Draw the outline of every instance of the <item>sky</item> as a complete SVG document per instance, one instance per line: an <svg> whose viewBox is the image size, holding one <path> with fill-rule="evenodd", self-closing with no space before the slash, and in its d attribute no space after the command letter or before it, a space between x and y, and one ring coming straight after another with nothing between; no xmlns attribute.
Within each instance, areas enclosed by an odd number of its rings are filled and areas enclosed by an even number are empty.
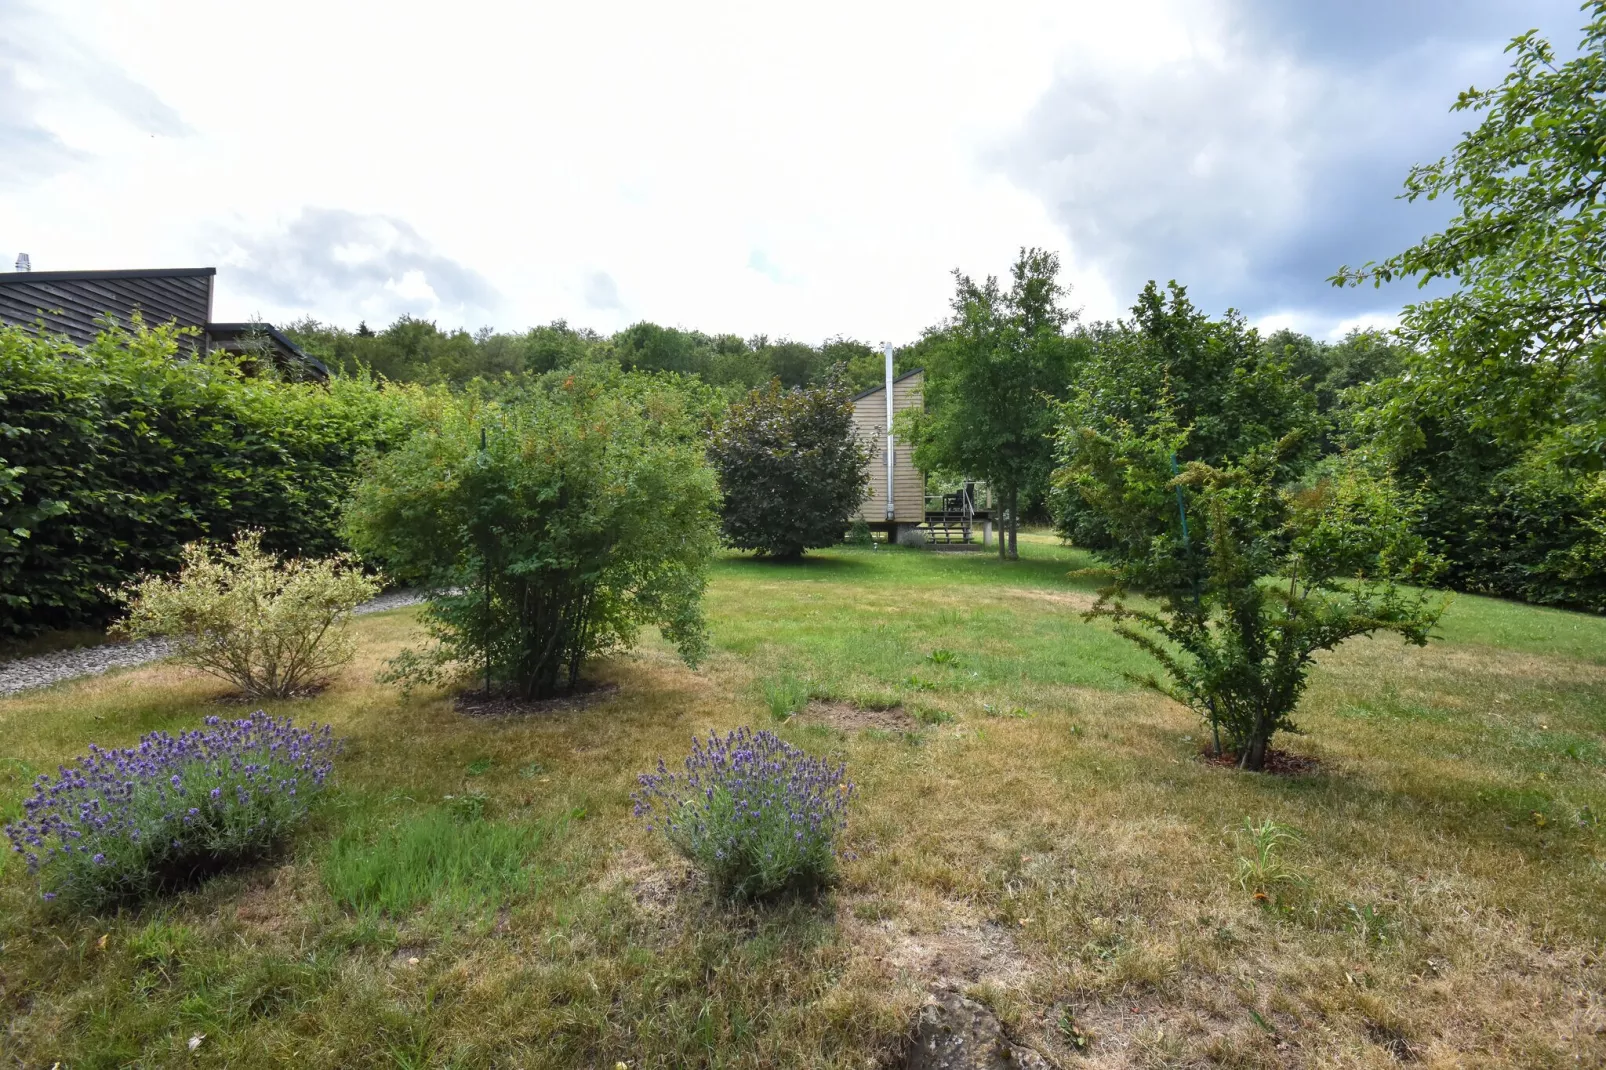
<svg viewBox="0 0 1606 1070"><path fill-rule="evenodd" d="M1122 316L1146 279L1179 280L1209 313L1236 307L1255 323L1335 338L1356 325L1388 325L1416 288L1337 290L1325 281L1340 266L1388 256L1439 228L1455 207L1398 200L1408 168L1447 153L1472 120L1449 109L1460 89L1499 82L1510 37L1535 27L1566 53L1583 25L1576 0L1107 0L1001 3L565 3L141 0L0 0L0 271L26 251L36 271L216 265L216 319L384 324L405 313L454 327L518 330L559 319L607 332L640 320L747 336L906 342L945 316L955 268L974 276L1005 273L1021 245L1056 250L1084 320Z"/></svg>

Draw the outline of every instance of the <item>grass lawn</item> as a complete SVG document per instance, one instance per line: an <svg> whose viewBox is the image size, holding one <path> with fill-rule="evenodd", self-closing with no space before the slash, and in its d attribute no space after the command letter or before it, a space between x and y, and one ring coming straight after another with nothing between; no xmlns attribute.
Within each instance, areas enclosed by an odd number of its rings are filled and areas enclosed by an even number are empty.
<svg viewBox="0 0 1606 1070"><path fill-rule="evenodd" d="M95 1066L873 1067L891 1057L930 984L948 977L994 1008L1016 1037L1066 1066L1573 1066L1606 1064L1606 848L1598 822L1606 810L1606 620L1461 596L1425 651L1388 639L1354 642L1321 662L1289 749L1319 760L1316 773L1292 778L1237 774L1197 760L1204 733L1191 714L1124 681L1145 659L1101 625L1080 620L1095 584L1066 574L1088 562L1045 537L1027 536L1017 564L981 554L839 549L787 567L730 556L717 565L707 600L717 653L694 674L655 641L593 670L618 688L585 705L525 718L468 718L437 694L405 698L372 680L379 663L418 635L410 609L359 619L360 660L325 694L272 709L331 724L351 741L316 817L279 859L114 918L51 915L15 859L0 874L0 1053L9 1064ZM719 905L629 813L635 773L685 754L692 734L768 725L806 749L846 760L860 791L842 885L823 901L740 910ZM226 707L223 684L157 665L0 700L0 813L14 815L34 775L97 744L124 745L151 729L181 730ZM1284 856L1292 876L1258 900L1234 878L1250 845L1242 823L1269 817L1301 834ZM882 713L860 730L770 712L812 698L837 710L902 706L908 723Z"/></svg>

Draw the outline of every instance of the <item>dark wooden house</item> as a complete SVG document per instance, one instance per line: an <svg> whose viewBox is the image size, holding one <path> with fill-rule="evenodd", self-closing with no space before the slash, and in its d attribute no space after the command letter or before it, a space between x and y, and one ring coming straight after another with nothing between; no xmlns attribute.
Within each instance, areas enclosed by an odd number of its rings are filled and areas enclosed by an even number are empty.
<svg viewBox="0 0 1606 1070"><path fill-rule="evenodd" d="M64 335L77 345L88 345L102 329L106 315L127 327L136 309L147 324L173 322L199 332L188 342L203 352L215 349L257 357L265 356L285 370L302 377L328 379L328 369L271 325L258 323L219 323L211 321L216 268L204 268L0 273L0 323L29 326L42 322L48 331Z"/></svg>

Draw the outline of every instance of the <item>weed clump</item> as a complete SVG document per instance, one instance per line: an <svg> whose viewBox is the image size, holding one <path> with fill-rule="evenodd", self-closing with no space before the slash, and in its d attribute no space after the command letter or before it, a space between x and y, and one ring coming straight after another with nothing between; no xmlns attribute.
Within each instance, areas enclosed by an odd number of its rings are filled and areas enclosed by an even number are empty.
<svg viewBox="0 0 1606 1070"><path fill-rule="evenodd" d="M764 701L775 721L784 721L804 707L812 696L813 688L809 681L789 674L784 674L777 677L762 680L761 687Z"/></svg>
<svg viewBox="0 0 1606 1070"><path fill-rule="evenodd" d="M717 892L734 899L759 899L783 893L807 893L829 884L836 875L836 838L843 827L855 786L845 780L845 767L814 758L768 731L753 732L743 727L722 738L712 733L706 743L695 739L683 773L670 772L661 758L656 773L639 775L640 790L633 796L636 817L647 819L649 829L660 829L673 846L709 877Z"/></svg>
<svg viewBox="0 0 1606 1070"><path fill-rule="evenodd" d="M308 813L311 798L323 787L340 746L328 727L296 729L289 718L280 721L259 711L254 717L228 722L209 716L204 728L172 736L164 732L150 733L129 749L107 750L91 745L89 753L51 778L41 775L19 821L4 826L13 848L40 879L43 898L90 909L185 885L227 866L265 854Z"/></svg>
<svg viewBox="0 0 1606 1070"><path fill-rule="evenodd" d="M1235 879L1243 890L1250 893L1257 902L1265 903L1273 900L1281 889L1303 886L1307 881L1303 873L1283 859L1283 849L1298 842L1300 837L1296 831L1267 818L1257 824L1246 817L1241 831L1248 841L1249 849L1237 858Z"/></svg>

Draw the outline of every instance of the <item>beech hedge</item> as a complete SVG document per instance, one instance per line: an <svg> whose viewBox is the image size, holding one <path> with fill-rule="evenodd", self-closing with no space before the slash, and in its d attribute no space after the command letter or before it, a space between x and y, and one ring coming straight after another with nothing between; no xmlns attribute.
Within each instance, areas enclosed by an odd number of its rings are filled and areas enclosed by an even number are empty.
<svg viewBox="0 0 1606 1070"><path fill-rule="evenodd" d="M136 320L131 329L109 328L86 348L34 327L0 326L0 635L25 636L51 628L103 625L117 608L109 593L145 571L172 571L185 544L201 539L227 539L243 529L260 529L264 549L286 556L326 556L342 549L338 516L364 455L400 444L421 420L428 395L422 388L382 383L367 377L337 378L327 384L289 382L247 374L231 356L194 357L181 343L183 332L172 326L148 326Z"/></svg>

